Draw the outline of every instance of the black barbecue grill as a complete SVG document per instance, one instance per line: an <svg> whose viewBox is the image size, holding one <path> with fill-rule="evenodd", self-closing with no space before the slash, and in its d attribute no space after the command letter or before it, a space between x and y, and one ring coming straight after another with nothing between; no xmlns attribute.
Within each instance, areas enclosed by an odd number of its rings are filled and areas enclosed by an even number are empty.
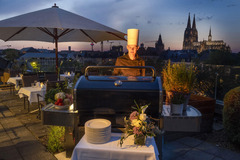
<svg viewBox="0 0 240 160"><path fill-rule="evenodd" d="M158 119L162 112L163 102L162 85L160 77L155 77L155 68L147 66L143 67L128 67L120 66L122 67L110 66L90 66L85 69L85 74L78 79L74 89L74 110L62 110L56 109L55 105L49 104L42 108L42 123L45 125L50 125L65 126L65 140L66 156L70 157L75 146L84 134L84 125L86 121L96 118L102 118L111 120L112 130L117 130L124 127L124 117L129 115L131 113L134 100L140 105L150 104L146 111L147 115ZM144 69L149 76L139 77L114 76L110 74L113 68L129 69L128 68ZM99 74L97 75L90 75L94 72ZM105 73L101 71L106 71Z"/></svg>
<svg viewBox="0 0 240 160"><path fill-rule="evenodd" d="M75 146L84 134L84 125L86 121L96 118L103 118L111 121L112 129L113 130L124 127L124 117L129 115L131 113L134 100L141 106L142 105L150 104L146 111L147 115L153 118L161 119L158 125L160 129L171 131L199 131L201 114L196 111L193 113L189 110L197 110L190 106L189 106L186 112L181 116L172 116L170 112L166 112L166 106L164 106L165 110L163 110L163 95L161 78L155 76L155 68L148 66L143 67L103 66L88 66L85 71L85 75L80 77L77 82L74 89L74 110L57 110L52 103L42 108L42 122L46 125L53 125L66 126L65 140L66 154L70 158L75 142ZM109 75L113 68L129 69L127 68L145 69L147 76L141 77L135 77L117 76ZM156 141L158 146L160 155L162 151L162 135L160 135ZM98 75L91 75L92 71L95 73L101 73ZM97 70L104 70L108 75ZM149 70L153 73L149 74L147 70Z"/></svg>
<svg viewBox="0 0 240 160"><path fill-rule="evenodd" d="M155 77L155 69L149 66L143 67L124 67L102 66L88 66L85 71L85 75L80 77L74 88L74 104L75 110L78 110L79 119L78 126L83 126L86 121L95 118L104 118L110 120L112 124L112 127L124 127L123 117L128 116L132 110L131 106L135 105L134 104L134 99L139 105L144 104L150 104L146 112L146 114L154 118L158 118L162 110L162 88L161 81L160 77ZM111 68L121 68L128 69L126 68L148 69L152 70L152 76L136 77L114 76L93 76L89 75L90 70L103 69L109 69Z"/></svg>

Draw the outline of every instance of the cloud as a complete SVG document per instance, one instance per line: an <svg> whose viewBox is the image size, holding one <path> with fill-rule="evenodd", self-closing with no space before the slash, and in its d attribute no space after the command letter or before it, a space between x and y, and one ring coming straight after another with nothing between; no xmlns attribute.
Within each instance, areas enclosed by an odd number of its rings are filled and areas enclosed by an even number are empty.
<svg viewBox="0 0 240 160"><path fill-rule="evenodd" d="M152 23L151 20L147 20L147 24L151 24Z"/></svg>
<svg viewBox="0 0 240 160"><path fill-rule="evenodd" d="M235 4L231 4L227 5L227 7L234 7L238 5Z"/></svg>
<svg viewBox="0 0 240 160"><path fill-rule="evenodd" d="M173 22L175 23L171 22L167 24L170 25L175 25L173 26L180 25L178 26L182 25L185 25L185 23L180 21L176 22Z"/></svg>
<svg viewBox="0 0 240 160"><path fill-rule="evenodd" d="M209 20L213 18L213 16L207 16L206 19Z"/></svg>
<svg viewBox="0 0 240 160"><path fill-rule="evenodd" d="M17 15L31 12L47 8L50 8L52 5L53 7L54 2L47 0L36 1L28 0L11 0L11 2L6 0L0 0L0 18L3 17L4 17L3 19L12 17ZM57 3L61 1L62 0L56 0L55 3Z"/></svg>
<svg viewBox="0 0 240 160"><path fill-rule="evenodd" d="M38 1L26 0L22 1L16 0L11 0L11 3L6 1L7 2L4 2L0 1L1 2L0 9L1 14L7 13L11 13L11 12L15 13L17 9L18 12L30 12L30 10L34 10L35 12L36 8L38 8L46 5L42 5L44 4L52 4L50 5L49 5L49 9L53 4L53 2L49 3L49 1L47 0Z"/></svg>
<svg viewBox="0 0 240 160"><path fill-rule="evenodd" d="M180 21L175 24L177 25L184 25L185 23L184 22L180 22Z"/></svg>
<svg viewBox="0 0 240 160"><path fill-rule="evenodd" d="M212 16L208 16L204 17L198 17L197 16L196 21L200 22L198 21L206 20L210 20L214 17Z"/></svg>

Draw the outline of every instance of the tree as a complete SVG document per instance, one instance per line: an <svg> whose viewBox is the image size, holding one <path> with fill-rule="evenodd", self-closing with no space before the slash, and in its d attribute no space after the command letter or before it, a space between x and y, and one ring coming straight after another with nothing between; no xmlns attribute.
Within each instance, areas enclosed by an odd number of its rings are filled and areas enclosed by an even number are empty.
<svg viewBox="0 0 240 160"><path fill-rule="evenodd" d="M4 49L2 53L6 56L5 57L6 59L12 62L16 59L19 58L19 51L15 49L6 49L5 51Z"/></svg>
<svg viewBox="0 0 240 160"><path fill-rule="evenodd" d="M206 63L210 64L219 65L236 65L238 63L237 59L235 59L231 53L223 50L213 50L215 51L211 51L209 56L207 60L206 59Z"/></svg>

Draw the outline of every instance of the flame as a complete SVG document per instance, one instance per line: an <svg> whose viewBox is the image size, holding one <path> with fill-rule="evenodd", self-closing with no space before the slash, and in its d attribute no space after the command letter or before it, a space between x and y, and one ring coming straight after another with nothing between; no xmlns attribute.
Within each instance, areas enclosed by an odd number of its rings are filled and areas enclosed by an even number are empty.
<svg viewBox="0 0 240 160"><path fill-rule="evenodd" d="M72 104L71 106L70 104L69 110L74 110L74 104Z"/></svg>

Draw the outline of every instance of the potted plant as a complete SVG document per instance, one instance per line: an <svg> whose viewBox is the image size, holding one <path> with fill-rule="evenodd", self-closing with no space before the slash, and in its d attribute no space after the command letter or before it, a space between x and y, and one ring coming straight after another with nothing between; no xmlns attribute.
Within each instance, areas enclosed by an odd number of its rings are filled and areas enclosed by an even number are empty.
<svg viewBox="0 0 240 160"><path fill-rule="evenodd" d="M130 115L128 119L126 117L124 118L125 126L126 127L124 133L121 137L120 141L120 145L121 147L125 139L132 135L134 136L134 144L137 145L145 145L146 140L147 136L151 136L149 137L155 136L154 131L156 129L153 122L152 123L149 117L145 114L145 110L148 108L149 104L148 105L140 106L134 101L136 105L136 107L131 107L136 110L134 111L130 114Z"/></svg>
<svg viewBox="0 0 240 160"><path fill-rule="evenodd" d="M180 116L183 112L183 107L185 100L185 98L183 94L178 92L174 92L171 97L171 113L174 114L180 114Z"/></svg>
<svg viewBox="0 0 240 160"><path fill-rule="evenodd" d="M172 92L178 92L183 94L185 98L184 108L186 108L188 101L190 97L191 92L193 91L196 80L196 71L194 65L192 64L188 67L185 62L171 64L171 63L170 59L167 65L163 70L162 72L163 80L163 86L166 91L166 104L169 104L171 95L174 93Z"/></svg>

